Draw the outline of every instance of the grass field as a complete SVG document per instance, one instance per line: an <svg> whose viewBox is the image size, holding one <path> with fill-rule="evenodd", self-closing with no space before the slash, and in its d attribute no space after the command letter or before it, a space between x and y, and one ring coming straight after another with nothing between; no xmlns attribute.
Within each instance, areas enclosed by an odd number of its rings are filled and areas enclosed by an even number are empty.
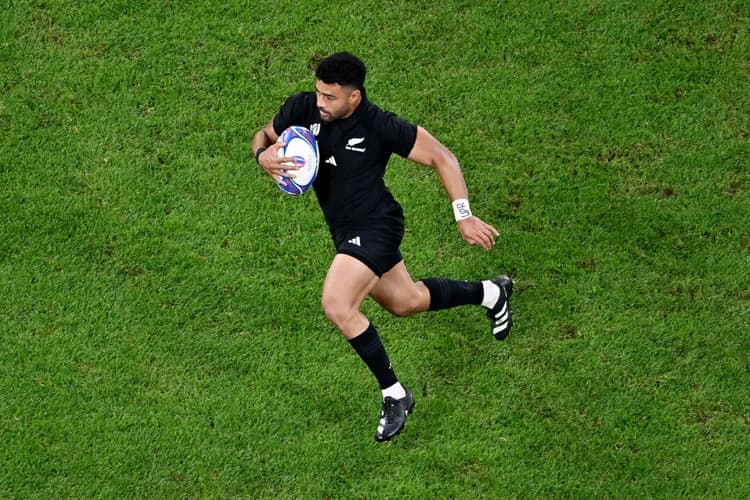
<svg viewBox="0 0 750 500"><path fill-rule="evenodd" d="M146 497L150 498L750 498L750 5L745 1L402 1L210 2L7 0L0 3L0 472L0 498ZM413 275L479 279L510 271L515 276L514 331L504 344L492 340L481 308L462 308L405 319L394 318L367 301L363 309L379 328L401 380L416 392L417 405L401 437L382 445L372 439L380 407L377 384L320 310L318 295L333 249L314 197L286 198L254 163L249 140L273 115L288 94L313 88L312 59L339 50L353 50L369 65L368 91L374 102L430 129L461 160L475 213L501 230L502 238L490 253L466 246L455 229L450 204L434 172L394 158L387 181L407 212L407 232L402 250Z"/></svg>

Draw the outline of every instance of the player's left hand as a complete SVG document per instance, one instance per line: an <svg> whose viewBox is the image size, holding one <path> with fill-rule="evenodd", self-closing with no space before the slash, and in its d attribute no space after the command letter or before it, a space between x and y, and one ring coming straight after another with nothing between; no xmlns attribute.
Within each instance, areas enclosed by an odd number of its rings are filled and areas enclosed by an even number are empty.
<svg viewBox="0 0 750 500"><path fill-rule="evenodd" d="M486 223L477 217L472 216L458 222L459 230L464 240L471 245L477 245L486 250L491 249L495 242L495 238L499 236L499 232L491 225Z"/></svg>

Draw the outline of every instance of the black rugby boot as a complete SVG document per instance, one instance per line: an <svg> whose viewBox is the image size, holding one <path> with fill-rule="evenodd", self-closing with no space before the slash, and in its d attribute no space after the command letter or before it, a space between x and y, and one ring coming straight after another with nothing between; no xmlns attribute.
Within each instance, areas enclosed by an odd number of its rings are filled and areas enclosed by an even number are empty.
<svg viewBox="0 0 750 500"><path fill-rule="evenodd" d="M400 399L395 399L391 397L386 397L383 402L380 421L375 435L375 439L380 442L387 441L400 433L404 426L408 415L412 410L415 404L413 395L409 390L405 388L406 394L404 398Z"/></svg>
<svg viewBox="0 0 750 500"><path fill-rule="evenodd" d="M490 280L500 288L500 294L497 302L492 308L487 310L487 316L491 322L491 328L493 336L498 340L504 340L510 332L511 327L513 323L509 300L512 294L513 284L513 279L506 275L502 275Z"/></svg>

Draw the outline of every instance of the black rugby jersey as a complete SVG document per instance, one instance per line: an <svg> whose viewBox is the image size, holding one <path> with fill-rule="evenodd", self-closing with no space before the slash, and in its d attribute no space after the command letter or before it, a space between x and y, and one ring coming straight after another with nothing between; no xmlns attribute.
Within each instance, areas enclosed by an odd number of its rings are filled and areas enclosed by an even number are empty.
<svg viewBox="0 0 750 500"><path fill-rule="evenodd" d="M387 163L393 152L407 158L416 141L417 127L392 113L384 111L370 102L363 90L362 102L350 117L326 123L321 120L314 92L305 92L289 97L273 120L273 128L279 136L287 127L294 125L310 128L317 138L320 157L319 171L313 186L327 223L332 230L348 226L363 226L380 219L403 218L403 211L385 185L384 176Z"/></svg>

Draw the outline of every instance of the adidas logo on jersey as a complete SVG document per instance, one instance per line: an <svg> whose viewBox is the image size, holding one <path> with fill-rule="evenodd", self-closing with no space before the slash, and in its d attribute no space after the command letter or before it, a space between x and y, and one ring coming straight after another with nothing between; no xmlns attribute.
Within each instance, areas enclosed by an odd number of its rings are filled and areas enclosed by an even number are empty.
<svg viewBox="0 0 750 500"><path fill-rule="evenodd" d="M347 241L349 243L357 246L361 246L361 241L359 236L357 236Z"/></svg>
<svg viewBox="0 0 750 500"><path fill-rule="evenodd" d="M334 156L332 156L324 162L333 166L337 166L337 164Z"/></svg>

